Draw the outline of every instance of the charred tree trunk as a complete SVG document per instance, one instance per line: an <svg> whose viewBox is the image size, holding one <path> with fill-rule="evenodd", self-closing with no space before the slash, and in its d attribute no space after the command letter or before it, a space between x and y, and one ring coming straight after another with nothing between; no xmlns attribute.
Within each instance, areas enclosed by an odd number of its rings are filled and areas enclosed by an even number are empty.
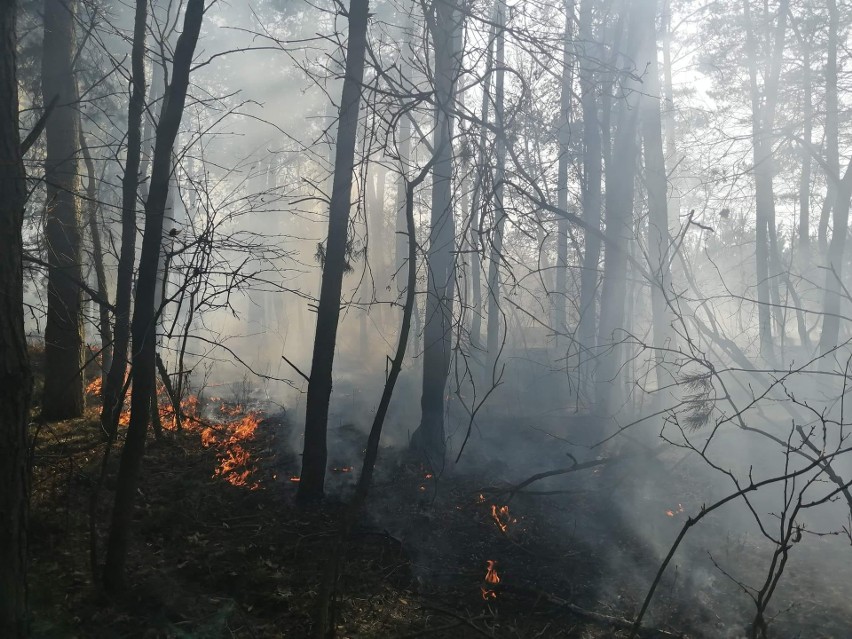
<svg viewBox="0 0 852 639"><path fill-rule="evenodd" d="M16 66L16 25L17 3L12 1L0 3L0 246L0 289L3 293L0 297L0 567L0 636L16 639L28 636L27 599L27 541L28 507L27 430L32 379L24 329L22 246L22 226L27 193L19 130L19 108Z"/></svg>
<svg viewBox="0 0 852 639"><path fill-rule="evenodd" d="M147 0L137 0L135 13L133 41L131 59L132 85L128 113L127 144L124 175L122 181L122 216L121 245L117 269L113 361L102 393L103 403L101 414L101 423L110 440L114 439L122 406L122 391L126 375L130 343L130 320L133 277L136 249L136 205L141 155L141 125L145 96L145 38L147 18Z"/></svg>
<svg viewBox="0 0 852 639"><path fill-rule="evenodd" d="M78 196L79 180L78 158L79 124L77 88L72 63L76 51L74 28L77 5L76 0L44 0L44 39L42 65L43 104L48 104L55 96L59 96L57 105L46 125L47 154L45 162L46 208L45 238L48 262L48 306L45 330L45 374L42 414L45 419L64 419L82 416L85 404L84 387L84 364L85 360L82 291L77 282L81 282L81 210Z"/></svg>
<svg viewBox="0 0 852 639"><path fill-rule="evenodd" d="M332 372L338 325L343 277L346 263L346 248L351 202L356 137L363 79L369 10L369 0L352 0L348 14L349 36L335 155L335 166L329 216L328 239L323 268L312 362L306 405L305 440L303 452L301 479L298 489L298 498L303 502L319 499L323 495L327 456L327 426L329 403L332 390Z"/></svg>
<svg viewBox="0 0 852 639"><path fill-rule="evenodd" d="M88 227L92 243L92 255L96 277L98 294L104 302L110 299L107 284L103 249L101 240L100 225L98 219L98 192L96 180L94 163L85 140L85 135L80 122L80 146L87 172L86 199L85 207ZM101 370L102 388L107 378L112 362L113 340L109 309L106 304L99 303L99 330L101 341Z"/></svg>
<svg viewBox="0 0 852 639"><path fill-rule="evenodd" d="M411 438L411 447L427 464L442 465L445 452L444 411L444 395L451 357L453 322L455 228L452 203L453 156L453 119L451 114L455 98L455 83L458 65L456 52L457 34L462 21L455 0L435 2L427 18L431 31L435 61L434 78L436 109L433 147L436 155L432 175L432 191L427 272L427 293L424 334L423 381L421 403L421 423Z"/></svg>
<svg viewBox="0 0 852 639"><path fill-rule="evenodd" d="M495 71L495 125L497 132L495 147L494 204L494 222L488 277L489 300L487 322L487 351L488 361L487 370L497 377L496 369L498 356L501 349L500 330L501 320L503 316L500 306L501 286L500 268L503 257L503 239L506 216L503 199L506 156L506 136L504 116L505 41L505 6L502 0L497 0Z"/></svg>
<svg viewBox="0 0 852 639"><path fill-rule="evenodd" d="M164 102L157 130L149 195L145 205L145 222L132 326L133 343L131 417L120 465L104 572L104 582L107 587L120 588L124 580L124 568L134 501L150 415L151 399L155 390L155 336L156 332L155 295L158 263L161 247L163 220L172 167L171 156L183 113L191 66L204 11L204 0L188 0L185 11L183 30L175 47L172 77L167 98Z"/></svg>
<svg viewBox="0 0 852 639"><path fill-rule="evenodd" d="M581 0L580 19L580 37L585 49L579 68L582 112L583 116L583 173L582 196L583 220L589 228L599 230L601 222L602 186L602 146L600 122L598 118L598 87L591 48L593 40L593 8L598 0ZM581 399L587 394L591 371L590 363L596 344L598 273L601 249L600 239L593 233L585 233L582 265L578 333L578 376L579 394Z"/></svg>

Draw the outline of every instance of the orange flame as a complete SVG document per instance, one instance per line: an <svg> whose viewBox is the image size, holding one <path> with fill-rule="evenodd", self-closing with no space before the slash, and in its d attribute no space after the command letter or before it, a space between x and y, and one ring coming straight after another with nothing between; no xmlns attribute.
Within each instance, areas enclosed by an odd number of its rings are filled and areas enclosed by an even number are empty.
<svg viewBox="0 0 852 639"><path fill-rule="evenodd" d="M517 519L511 517L508 506L505 505L498 508L496 505L491 505L491 514L492 518L501 531L501 532L506 533L510 524L517 523Z"/></svg>
<svg viewBox="0 0 852 639"><path fill-rule="evenodd" d="M496 570L496 560L487 560L487 567L486 574L484 579L486 583L494 586L500 583L501 580ZM480 587L482 598L485 600L497 598L497 593L492 589L485 585Z"/></svg>
<svg viewBox="0 0 852 639"><path fill-rule="evenodd" d="M102 377L99 376L94 379L86 386L85 390L86 394L94 396L99 396L102 391Z"/></svg>

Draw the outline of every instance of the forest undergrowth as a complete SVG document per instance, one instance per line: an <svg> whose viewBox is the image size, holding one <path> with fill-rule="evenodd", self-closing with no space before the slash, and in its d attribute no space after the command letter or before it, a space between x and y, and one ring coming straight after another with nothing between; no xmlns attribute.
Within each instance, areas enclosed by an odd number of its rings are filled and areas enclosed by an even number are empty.
<svg viewBox="0 0 852 639"><path fill-rule="evenodd" d="M302 510L294 503L300 462L288 447L293 427L284 412L266 415L233 403L210 399L203 418L188 419L180 433L167 428L161 441L149 438L134 525L136 539L128 559L129 587L122 595L94 591L90 565L89 506L105 448L94 404L82 419L36 425L31 511L31 595L35 637L309 637L320 575L360 467L360 459L335 461L323 507ZM625 636L660 555L612 505L619 499L636 498L629 467L604 465L571 476L566 489L513 491L500 466L485 466L445 482L393 449L382 450L375 487L364 516L352 532L335 593L334 622L340 637L581 637L594 639ZM744 632L737 622L748 619L748 608L722 575L690 570L688 564L666 575L644 636L739 637ZM659 486L645 492L655 496L640 506L653 526L676 531L702 494L698 480L679 474L676 503ZM791 587L802 591L798 616L823 615L824 637L841 636L843 611L807 599L807 576L791 575ZM101 549L118 459L113 453L96 515ZM727 544L736 561L756 561L749 539L736 539ZM797 636L793 622L779 625L778 637ZM232 427L248 415L257 423L249 430ZM711 525L701 535L724 535ZM213 415L222 423L210 427Z"/></svg>

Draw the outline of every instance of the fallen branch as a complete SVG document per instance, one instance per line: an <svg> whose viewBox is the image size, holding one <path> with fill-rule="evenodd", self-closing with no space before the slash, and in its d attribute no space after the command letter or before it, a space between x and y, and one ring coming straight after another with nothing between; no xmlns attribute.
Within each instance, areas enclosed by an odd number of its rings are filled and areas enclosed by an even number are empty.
<svg viewBox="0 0 852 639"><path fill-rule="evenodd" d="M586 609L571 603L555 595L536 589L535 593L541 598L560 607L568 610L572 613L585 619L604 625L626 630L630 630L633 626L633 622L624 618L612 616ZM659 629L646 628L641 630L641 636L651 638L655 637L668 638L683 637L681 633L677 634Z"/></svg>

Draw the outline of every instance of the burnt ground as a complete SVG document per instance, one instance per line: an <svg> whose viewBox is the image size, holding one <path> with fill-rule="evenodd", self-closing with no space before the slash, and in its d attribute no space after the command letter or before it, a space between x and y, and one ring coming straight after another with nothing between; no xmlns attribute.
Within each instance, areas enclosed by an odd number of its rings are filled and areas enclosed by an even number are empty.
<svg viewBox="0 0 852 639"><path fill-rule="evenodd" d="M30 585L35 637L308 637L321 573L360 462L354 459L330 472L328 503L308 512L294 506L298 460L286 447L295 427L284 413L263 417L254 431L238 443L247 454L234 463L233 442L221 434L212 444L198 424L181 432L167 432L164 442L149 440L137 502L126 593L102 593L93 588L89 557L89 499L99 471L103 448L94 407L85 419L39 426L34 459ZM619 516L612 503L620 498L629 468L608 478L604 467L570 475L559 495L507 494L499 472L487 469L440 478L384 449L367 511L352 534L336 592L335 621L338 637L508 637L598 638L627 636L617 621L633 618L661 554L636 533L635 522ZM720 573L674 566L663 581L646 627L683 637L740 637L749 618L749 601ZM850 615L832 601L811 600L808 577L790 577L799 596L798 616L789 614L772 625L773 637L850 637ZM676 503L668 517L665 497L638 506L672 538L686 517ZM99 554L103 551L118 457L113 454L97 510ZM755 555L747 538L724 542L729 563L740 563ZM678 491L684 501L695 487L685 475ZM488 561L493 561L500 583L486 583ZM845 580L840 580L838 599L845 602ZM708 535L726 534L708 525Z"/></svg>

